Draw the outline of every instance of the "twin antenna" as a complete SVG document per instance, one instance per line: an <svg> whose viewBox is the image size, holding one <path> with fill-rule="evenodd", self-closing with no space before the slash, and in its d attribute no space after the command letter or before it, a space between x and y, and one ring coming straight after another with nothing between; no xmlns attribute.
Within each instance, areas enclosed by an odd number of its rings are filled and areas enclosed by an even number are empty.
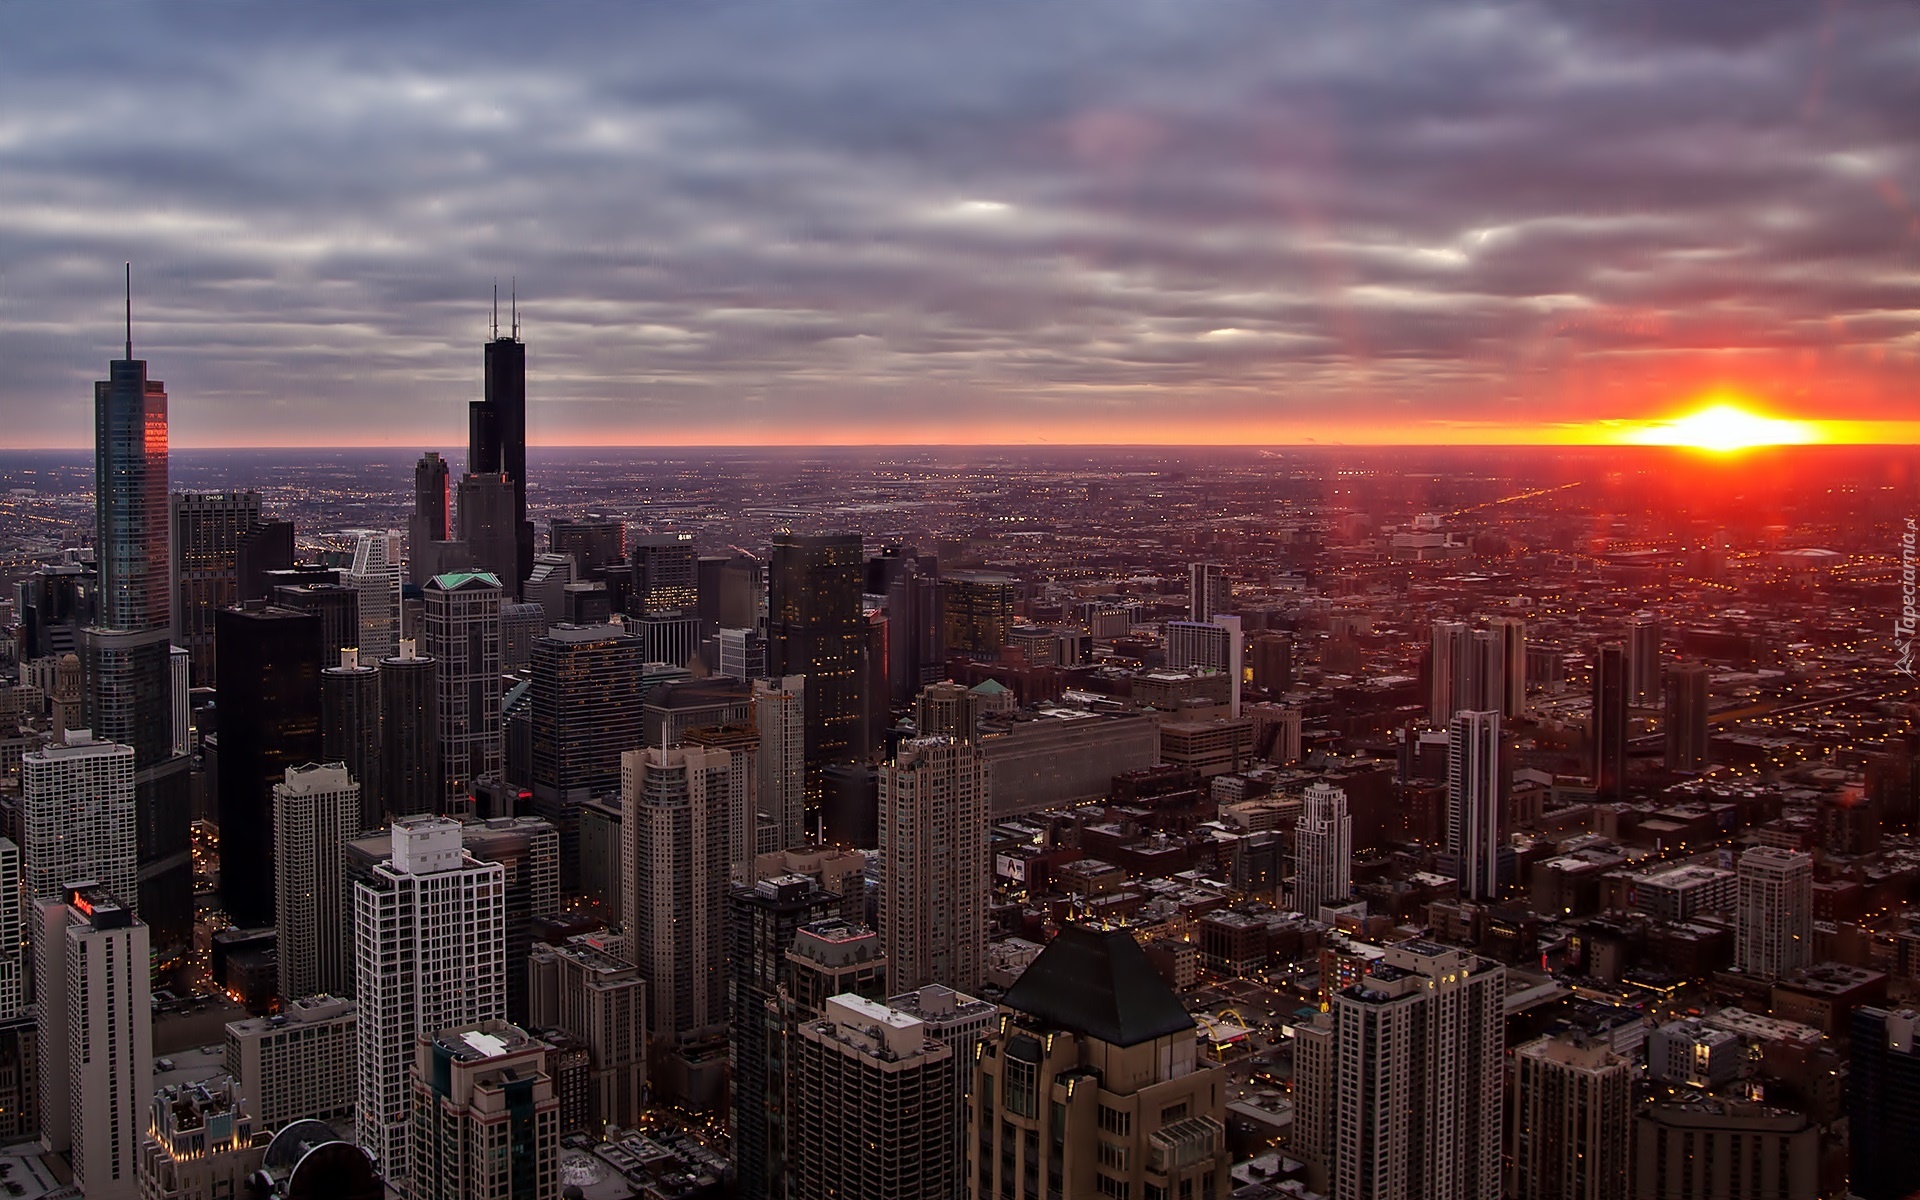
<svg viewBox="0 0 1920 1200"><path fill-rule="evenodd" d="M132 342L131 333L132 327L131 304L131 264L129 260L126 264L126 329L125 360L132 361Z"/></svg>
<svg viewBox="0 0 1920 1200"><path fill-rule="evenodd" d="M517 277L510 277L510 327L512 340L518 341L517 294ZM499 340L498 304L498 288L496 279L493 286L493 298L491 327L493 340Z"/></svg>

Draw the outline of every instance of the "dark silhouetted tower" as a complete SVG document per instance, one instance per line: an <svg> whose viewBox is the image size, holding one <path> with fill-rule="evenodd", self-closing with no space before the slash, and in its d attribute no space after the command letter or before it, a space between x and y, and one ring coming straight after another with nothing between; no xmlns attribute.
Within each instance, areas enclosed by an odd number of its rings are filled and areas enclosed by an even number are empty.
<svg viewBox="0 0 1920 1200"><path fill-rule="evenodd" d="M1594 781L1600 800L1618 800L1623 793L1626 779L1626 756L1630 698L1627 652L1619 643L1608 643L1599 647L1594 666L1591 725Z"/></svg>
<svg viewBox="0 0 1920 1200"><path fill-rule="evenodd" d="M526 492L526 422L525 345L518 339L517 308L507 337L500 336L496 317L494 336L484 347L484 399L470 403L469 476L502 475L512 484L511 533L517 551L509 592L517 598L521 582L532 572L534 549L533 527L527 519Z"/></svg>
<svg viewBox="0 0 1920 1200"><path fill-rule="evenodd" d="M1668 770L1696 772L1704 769L1708 760L1710 734L1708 721L1710 669L1703 663L1679 665L1667 673L1665 684L1665 764Z"/></svg>
<svg viewBox="0 0 1920 1200"><path fill-rule="evenodd" d="M774 537L770 562L769 671L771 676L805 675L807 790L812 804L818 805L822 769L826 763L861 758L865 748L859 745L866 723L864 688L869 630L862 608L864 561L861 539L857 534L799 535L781 532Z"/></svg>
<svg viewBox="0 0 1920 1200"><path fill-rule="evenodd" d="M444 791L437 709L438 665L433 658L417 655L415 640L402 638L397 656L382 661L378 672L381 716L380 795L383 807L382 822L401 816L432 814L441 807Z"/></svg>
<svg viewBox="0 0 1920 1200"><path fill-rule="evenodd" d="M637 536L632 550L633 588L628 611L637 616L670 611L695 615L698 605L698 569L691 535L670 533Z"/></svg>
<svg viewBox="0 0 1920 1200"><path fill-rule="evenodd" d="M341 650L359 648L359 594L357 589L338 583L317 583L288 586L275 586L272 601L277 605L312 612L318 620L322 664L337 664Z"/></svg>
<svg viewBox="0 0 1920 1200"><path fill-rule="evenodd" d="M188 649L193 686L212 686L216 677L215 662L214 612L239 602L238 554L241 542L260 525L260 498L255 491L221 493L179 493L171 498L173 609L176 643Z"/></svg>
<svg viewBox="0 0 1920 1200"><path fill-rule="evenodd" d="M274 605L221 611L215 617L220 663L218 681L219 721L218 821L221 837L221 887L224 906L236 926L272 925L275 918L273 858L272 786L283 781L288 768L315 762L321 757L319 619L309 612Z"/></svg>
<svg viewBox="0 0 1920 1200"><path fill-rule="evenodd" d="M358 650L339 651L337 665L322 668L320 679L321 707L321 762L344 764L352 781L359 785L359 809L355 833L382 825L385 812L381 797L379 672L373 667L360 665Z"/></svg>
<svg viewBox="0 0 1920 1200"><path fill-rule="evenodd" d="M613 625L581 626L559 624L533 642L530 669L531 773L534 811L559 830L560 887L577 891L580 867L578 806L588 799L617 797L621 789L621 753L642 746L642 641Z"/></svg>

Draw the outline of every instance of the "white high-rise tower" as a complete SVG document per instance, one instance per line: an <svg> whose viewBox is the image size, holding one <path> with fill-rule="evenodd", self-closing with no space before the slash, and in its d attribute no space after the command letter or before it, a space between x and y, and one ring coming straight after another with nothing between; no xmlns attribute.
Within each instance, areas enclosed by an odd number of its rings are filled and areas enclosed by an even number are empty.
<svg viewBox="0 0 1920 1200"><path fill-rule="evenodd" d="M359 1005L356 1105L358 1144L372 1156L389 1182L404 1187L408 1169L411 1076L418 1038L454 1026L505 1018L505 960L504 867L476 860L464 851L460 824L440 817L415 817L396 821L392 828L392 855L354 887L356 1001Z"/></svg>
<svg viewBox="0 0 1920 1200"><path fill-rule="evenodd" d="M360 831L360 785L351 779L344 763L290 767L283 782L274 785L274 865L280 994L287 1002L320 994L342 995L351 992L355 975L351 948L352 908L343 875L345 842Z"/></svg>
<svg viewBox="0 0 1920 1200"><path fill-rule="evenodd" d="M343 582L358 591L359 640L358 649L362 661L376 664L396 653L400 636L402 535L397 529L356 531L358 535L352 564L342 576Z"/></svg>
<svg viewBox="0 0 1920 1200"><path fill-rule="evenodd" d="M1739 860L1737 871L1736 950L1735 964L1744 972L1766 980L1775 980L1812 961L1813 863L1811 854L1759 845L1746 851Z"/></svg>
<svg viewBox="0 0 1920 1200"><path fill-rule="evenodd" d="M1318 781L1304 789L1302 810L1296 825L1296 866L1293 908L1316 919L1322 906L1347 904L1351 891L1352 820L1344 790Z"/></svg>
<svg viewBox="0 0 1920 1200"><path fill-rule="evenodd" d="M23 871L26 895L30 900L59 897L67 884L79 878L95 881L103 890L129 904L136 903L137 876L135 751L130 746L94 739L87 730L69 730L64 743L25 753L22 762Z"/></svg>

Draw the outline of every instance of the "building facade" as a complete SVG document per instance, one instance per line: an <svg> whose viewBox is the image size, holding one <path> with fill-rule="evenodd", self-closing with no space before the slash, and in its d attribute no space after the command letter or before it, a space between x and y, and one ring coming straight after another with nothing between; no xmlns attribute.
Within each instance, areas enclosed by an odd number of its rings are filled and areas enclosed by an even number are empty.
<svg viewBox="0 0 1920 1200"><path fill-rule="evenodd" d="M991 810L983 757L974 745L949 738L922 738L903 743L893 760L880 768L880 853L882 861L879 925L895 988L906 991L934 982L967 992L978 990L985 957L990 878L987 859L987 816Z"/></svg>
<svg viewBox="0 0 1920 1200"><path fill-rule="evenodd" d="M344 844L360 829L360 790L342 763L289 768L285 779L274 787L274 869L278 938L279 993L283 999L349 993L353 989L352 908L343 871Z"/></svg>

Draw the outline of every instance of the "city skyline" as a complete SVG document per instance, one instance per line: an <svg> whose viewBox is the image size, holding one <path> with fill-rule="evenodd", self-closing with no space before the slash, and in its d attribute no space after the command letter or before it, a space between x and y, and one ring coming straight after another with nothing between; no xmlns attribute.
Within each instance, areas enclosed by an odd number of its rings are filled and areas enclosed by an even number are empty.
<svg viewBox="0 0 1920 1200"><path fill-rule="evenodd" d="M1719 400L1788 420L1837 421L1786 440L1912 441L1913 315L1901 298L1920 223L1901 183L1915 160L1909 18L1895 5L1799 7L1367 6L1352 13L1223 4L1175 15L1147 2L1105 9L1097 32L1070 6L1044 12L993 4L907 16L850 1L806 9L576 10L558 19L502 9L479 36L436 14L374 14L332 26L303 15L123 12L103 31L83 13L42 13L0 52L0 98L21 118L0 128L0 249L13 265L0 350L16 368L1 396L18 448L83 445L86 419L72 401L119 330L121 262L137 264L134 341L174 388L174 446L407 445L453 441L478 387L471 346L488 331L491 286L520 295L533 445L1546 443L1634 441Z"/></svg>

